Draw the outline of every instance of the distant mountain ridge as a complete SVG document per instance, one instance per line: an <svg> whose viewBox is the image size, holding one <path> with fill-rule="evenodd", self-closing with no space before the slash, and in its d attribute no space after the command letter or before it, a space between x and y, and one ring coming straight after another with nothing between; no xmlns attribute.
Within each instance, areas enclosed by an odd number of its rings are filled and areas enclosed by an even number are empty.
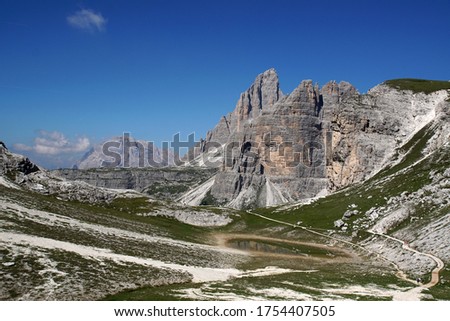
<svg viewBox="0 0 450 321"><path fill-rule="evenodd" d="M172 166L174 163L174 154L170 149L162 150L152 143L142 140L137 140L126 135L114 137L96 145L89 150L73 167L79 169L84 169L108 167L112 168L119 167L126 168L161 167Z"/></svg>

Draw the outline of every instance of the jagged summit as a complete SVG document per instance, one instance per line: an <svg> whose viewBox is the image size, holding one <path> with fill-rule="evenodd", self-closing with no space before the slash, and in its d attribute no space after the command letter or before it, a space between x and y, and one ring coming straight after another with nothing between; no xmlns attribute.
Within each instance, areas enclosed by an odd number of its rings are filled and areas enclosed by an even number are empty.
<svg viewBox="0 0 450 321"><path fill-rule="evenodd" d="M281 93L278 75L275 69L271 68L260 74L256 78L249 88L241 94L236 104L234 111L221 118L218 125L212 130L207 133L206 141L213 141L222 144L226 142L228 136L233 132L239 129L240 130L245 123L259 117L262 113L264 111L272 109L277 102L283 97L282 91Z"/></svg>
<svg viewBox="0 0 450 321"><path fill-rule="evenodd" d="M327 100L332 101L335 103L359 93L355 87L349 83L344 81L339 82L331 81L321 88L311 80L303 80L292 93L285 95L280 88L280 83L278 75L275 69L271 68L258 75L250 86L245 92L241 93L235 107L234 111L221 118L217 126L207 133L206 141L213 141L222 144L226 142L229 135L236 131L242 131L246 123L252 122L264 113L273 113L278 103L295 105L300 102L304 103L311 102L317 105L322 104L322 96L327 96Z"/></svg>
<svg viewBox="0 0 450 321"><path fill-rule="evenodd" d="M259 116L263 110L272 108L282 95L279 85L279 79L276 70L272 68L257 76L255 80L248 90L241 94L236 106L235 111L239 120L243 120L251 118L255 118Z"/></svg>
<svg viewBox="0 0 450 321"><path fill-rule="evenodd" d="M236 118L236 127L240 128L243 122L259 117L263 111L271 109L280 98L283 95L280 89L278 76L275 69L270 69L257 76L253 84L245 92L241 94L239 99L236 105L234 113Z"/></svg>
<svg viewBox="0 0 450 321"><path fill-rule="evenodd" d="M338 83L335 81L331 81L327 83L322 87L321 92L323 96L333 97L335 99L340 100L344 99L360 93L357 90L353 85L348 82L344 81L342 81Z"/></svg>

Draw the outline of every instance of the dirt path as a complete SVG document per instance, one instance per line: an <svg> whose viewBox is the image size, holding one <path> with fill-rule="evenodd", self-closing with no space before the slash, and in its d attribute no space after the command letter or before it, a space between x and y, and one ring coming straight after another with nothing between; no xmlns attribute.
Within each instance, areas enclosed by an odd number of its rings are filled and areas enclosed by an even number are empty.
<svg viewBox="0 0 450 321"><path fill-rule="evenodd" d="M266 220L274 222L295 228L299 228L311 233L343 243L362 250L371 254L375 254L379 258L385 261L394 266L397 271L397 276L401 279L410 283L417 284L415 280L410 279L399 267L396 263L382 256L378 253L367 249L364 247L354 243L347 241L325 234L312 230L303 226L286 222L271 218L249 211L247 211L248 214L256 216ZM434 260L437 264L436 268L432 270L431 275L431 281L428 283L415 288L412 290L416 290L420 293L421 290L425 288L430 288L438 284L440 278L439 275L440 271L444 268L444 263L439 258L427 253L420 252L412 248L404 241L385 234L381 234L370 231L369 232L373 234L382 236L395 241L401 243L403 248L412 252L429 257Z"/></svg>
<svg viewBox="0 0 450 321"><path fill-rule="evenodd" d="M342 243L349 245L349 246L363 250L365 252L372 254L377 254L378 256L378 253L373 252L357 244L334 237L333 236L318 232L300 225L290 223L270 218L250 211L247 211L248 214L256 216L261 218L267 220L295 228L298 228L306 231L313 234L336 241Z"/></svg>
<svg viewBox="0 0 450 321"><path fill-rule="evenodd" d="M440 271L444 268L444 264L442 260L439 258L431 254L418 251L412 248L404 241L394 237L384 234L374 232L369 230L370 233L376 235L381 236L394 241L402 244L402 248L404 249L420 255L426 256L430 258L436 262L436 266L431 272L431 278L430 282L426 283L418 287L421 288L430 288L438 284L440 279Z"/></svg>

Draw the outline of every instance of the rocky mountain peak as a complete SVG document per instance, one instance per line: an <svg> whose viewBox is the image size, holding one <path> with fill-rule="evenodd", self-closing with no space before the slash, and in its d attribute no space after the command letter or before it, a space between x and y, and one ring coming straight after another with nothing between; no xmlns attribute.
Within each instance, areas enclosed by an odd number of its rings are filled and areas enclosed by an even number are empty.
<svg viewBox="0 0 450 321"><path fill-rule="evenodd" d="M314 85L312 80L303 80L295 90L290 94L286 100L286 104L305 103L316 103L319 99L320 94L318 84ZM293 107L299 107L294 105Z"/></svg>
<svg viewBox="0 0 450 321"><path fill-rule="evenodd" d="M342 81L338 83L335 81L330 81L322 87L321 92L324 97L328 102L333 103L337 103L342 100L346 98L350 97L359 93L355 87L351 84L345 81Z"/></svg>
<svg viewBox="0 0 450 321"><path fill-rule="evenodd" d="M244 92L240 96L236 104L234 111L221 118L217 126L207 133L206 141L211 143L211 141L222 144L226 143L230 134L237 131L241 131L246 123L250 122L259 117L263 112L272 110L274 106L283 96L280 86L278 75L275 69L271 68L262 73L257 76L251 86Z"/></svg>
<svg viewBox="0 0 450 321"><path fill-rule="evenodd" d="M272 108L282 95L279 85L279 79L276 71L272 68L257 76L251 87L241 94L236 106L234 113L237 120L237 125L240 129L242 123L250 119L255 119L261 114L263 110L267 110Z"/></svg>

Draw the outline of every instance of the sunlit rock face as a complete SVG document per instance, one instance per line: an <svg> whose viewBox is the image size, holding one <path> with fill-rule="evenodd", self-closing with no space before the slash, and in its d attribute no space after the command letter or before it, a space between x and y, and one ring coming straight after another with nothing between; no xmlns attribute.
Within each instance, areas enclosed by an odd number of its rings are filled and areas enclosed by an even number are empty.
<svg viewBox="0 0 450 321"><path fill-rule="evenodd" d="M383 84L376 86L366 94L361 94L348 82L329 82L322 87L310 80L303 80L292 93L285 95L281 92L278 76L273 68L255 77L255 81L239 98L234 111L223 117L198 148L196 154L208 155L210 146L223 148L222 164L214 182L204 195L215 204L243 208L273 205L315 197L366 179L388 164L395 149L407 141L412 135L434 118L436 108L445 101L448 95L447 91L438 91L429 95L396 89Z"/></svg>

